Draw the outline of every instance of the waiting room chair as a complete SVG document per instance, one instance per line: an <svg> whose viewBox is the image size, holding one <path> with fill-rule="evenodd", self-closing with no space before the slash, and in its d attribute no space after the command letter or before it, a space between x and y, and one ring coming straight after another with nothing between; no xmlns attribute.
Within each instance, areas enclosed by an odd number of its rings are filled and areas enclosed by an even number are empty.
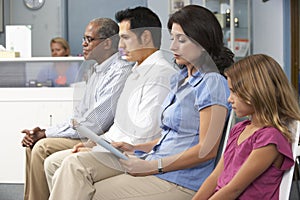
<svg viewBox="0 0 300 200"><path fill-rule="evenodd" d="M295 165L288 170L285 172L280 185L279 200L289 200L290 192L293 179ZM246 119L246 117L240 118L236 117L234 111L231 111L227 124L226 131L222 137L219 150L218 153L217 159L218 161L223 153L224 153L231 128L237 123ZM300 146L298 146L300 134L300 121L297 121L294 126L295 126L293 133L293 136L294 140L292 144L293 157L296 163L299 165L300 159ZM299 159L297 163L296 161L297 156Z"/></svg>
<svg viewBox="0 0 300 200"><path fill-rule="evenodd" d="M226 147L226 146L230 131L232 127L235 123L235 115L233 110L231 110L229 117L224 128L222 136L219 147L215 162L215 166L216 166L224 151Z"/></svg>
<svg viewBox="0 0 300 200"><path fill-rule="evenodd" d="M223 154L225 150L227 143L227 142L229 135L231 129L236 122L235 115L234 111L232 110L229 117L227 125L226 130L223 141L222 142L222 149L221 154Z"/></svg>
<svg viewBox="0 0 300 200"><path fill-rule="evenodd" d="M284 173L280 186L279 199L280 200L289 200L290 192L293 179L295 165L292 167ZM300 123L298 120L295 124L295 127L293 135L294 140L292 144L292 149L294 161L296 161L297 156L300 156L300 150L298 145L299 141L300 131Z"/></svg>

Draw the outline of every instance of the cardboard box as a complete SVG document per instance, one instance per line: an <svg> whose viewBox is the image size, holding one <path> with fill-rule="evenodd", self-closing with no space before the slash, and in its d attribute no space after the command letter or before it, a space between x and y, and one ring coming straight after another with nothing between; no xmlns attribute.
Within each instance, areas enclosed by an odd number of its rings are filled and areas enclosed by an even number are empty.
<svg viewBox="0 0 300 200"><path fill-rule="evenodd" d="M225 28L225 22L226 24L225 18L226 18L225 14L220 14L219 13L215 14L215 15L218 21L219 22L222 29Z"/></svg>

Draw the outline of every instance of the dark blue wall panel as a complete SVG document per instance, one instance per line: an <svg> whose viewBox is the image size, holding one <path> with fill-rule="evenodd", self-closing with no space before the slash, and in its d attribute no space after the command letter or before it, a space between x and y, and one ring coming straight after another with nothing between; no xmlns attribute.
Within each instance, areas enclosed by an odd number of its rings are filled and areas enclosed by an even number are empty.
<svg viewBox="0 0 300 200"><path fill-rule="evenodd" d="M71 46L71 55L77 55L82 53L81 39L84 33L85 28L89 21L92 19L100 17L107 17L111 18L115 20L114 16L117 11L130 7L143 6L147 6L147 0L67 0L67 10L68 22L67 20L68 27L67 32L68 40Z"/></svg>

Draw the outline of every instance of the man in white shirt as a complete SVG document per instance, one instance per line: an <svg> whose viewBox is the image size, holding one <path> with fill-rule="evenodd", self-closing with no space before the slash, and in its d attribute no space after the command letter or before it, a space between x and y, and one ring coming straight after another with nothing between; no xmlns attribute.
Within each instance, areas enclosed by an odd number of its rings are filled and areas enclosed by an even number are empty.
<svg viewBox="0 0 300 200"><path fill-rule="evenodd" d="M126 61L120 59L118 51L118 44L119 38L115 37L119 30L118 26L112 19L104 18L98 18L89 22L85 30L82 44L84 57L87 60L96 60L97 63L92 67L92 74L87 83L86 90L83 97L75 111L73 117L60 124L44 129L37 127L32 130L22 130L25 135L21 145L26 146L26 178L24 199L37 200L46 200L49 196L49 192L44 171L44 159L48 156L58 151L69 149L80 142L80 135L73 128L73 119L88 127L98 134L102 134L107 131L113 122L117 101L123 89L126 80L132 69L132 64Z"/></svg>
<svg viewBox="0 0 300 200"><path fill-rule="evenodd" d="M125 141L132 144L136 144L149 141L160 137L159 118L160 109L163 102L170 90L170 78L176 71L170 63L166 61L159 49L161 44L161 23L157 15L147 8L141 7L131 9L127 9L116 14L116 18L120 23L120 29L119 33L120 39L119 46L122 50L122 57L131 62L136 62L131 73L126 81L124 88L118 102L114 123L109 130L102 137L110 141ZM87 164L94 169L99 161L96 154L106 151L97 145L92 152L80 152L75 154L68 150L59 152L52 155L45 160L45 171L50 191L53 187L53 197L51 191L50 199L71 199L75 197L80 200L81 197L68 192L75 187L84 194L88 193L93 194L95 189L85 191L81 188L81 184L73 178L71 182L66 178L63 182L60 172L65 171L64 166L65 161L79 157L83 157L88 158ZM91 173L97 173L95 168ZM76 147L72 152L77 152ZM89 186L93 189L93 184Z"/></svg>

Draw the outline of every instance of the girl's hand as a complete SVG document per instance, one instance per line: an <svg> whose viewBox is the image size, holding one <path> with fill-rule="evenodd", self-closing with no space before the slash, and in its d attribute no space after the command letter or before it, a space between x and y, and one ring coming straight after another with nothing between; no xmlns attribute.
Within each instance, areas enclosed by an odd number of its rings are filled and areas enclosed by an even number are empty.
<svg viewBox="0 0 300 200"><path fill-rule="evenodd" d="M121 164L122 164L125 169L126 172L134 176L143 176L152 175L157 173L157 161L153 160L154 161L148 161L134 157L129 157L129 159L127 160L120 159Z"/></svg>

